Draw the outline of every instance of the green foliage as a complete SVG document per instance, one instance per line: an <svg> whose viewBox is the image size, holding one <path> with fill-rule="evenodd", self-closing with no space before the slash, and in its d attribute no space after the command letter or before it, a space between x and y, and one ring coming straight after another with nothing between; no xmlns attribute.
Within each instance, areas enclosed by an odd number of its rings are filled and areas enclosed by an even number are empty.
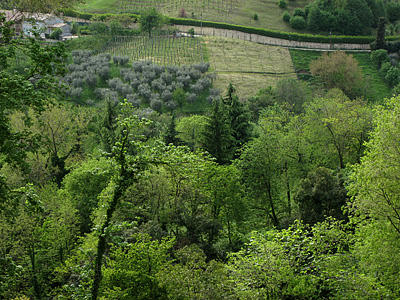
<svg viewBox="0 0 400 300"><path fill-rule="evenodd" d="M379 19L377 32L376 45L376 49L384 49L385 45L385 32L386 20L384 17L380 17Z"/></svg>
<svg viewBox="0 0 400 300"><path fill-rule="evenodd" d="M293 16L300 16L304 18L305 20L307 17L307 15L304 9L299 8L295 8L293 12Z"/></svg>
<svg viewBox="0 0 400 300"><path fill-rule="evenodd" d="M366 154L359 165L355 166L350 189L358 213L372 217L385 222L389 220L395 230L400 234L400 224L398 204L399 203L398 180L396 176L398 167L394 162L397 158L398 154L397 150L397 142L399 134L399 126L397 126L400 116L400 108L398 102L398 97L394 97L385 101L385 105L377 106L374 115L374 131L372 132L370 141L366 145L367 149Z"/></svg>
<svg viewBox="0 0 400 300"><path fill-rule="evenodd" d="M233 146L231 150L233 154L234 153L247 143L251 138L252 133L250 121L250 114L248 108L241 102L239 100L238 96L237 96L235 87L231 84L228 85L226 97L223 100L223 109L225 110L226 116L232 136L234 140Z"/></svg>
<svg viewBox="0 0 400 300"><path fill-rule="evenodd" d="M59 40L63 32L62 31L60 28L55 29L50 35L50 38L53 39Z"/></svg>
<svg viewBox="0 0 400 300"><path fill-rule="evenodd" d="M182 144L182 142L178 136L178 132L176 130L175 114L173 114L171 118L171 120L165 133L163 137L163 140L166 145L171 144L178 146Z"/></svg>
<svg viewBox="0 0 400 300"><path fill-rule="evenodd" d="M267 87L269 88L262 89L258 91L256 95L248 98L247 100L247 104L249 109L252 116L252 121L256 122L258 119L263 109L274 104L275 100L275 95L273 90L271 86Z"/></svg>
<svg viewBox="0 0 400 300"><path fill-rule="evenodd" d="M137 234L132 237L136 242L111 249L103 275L102 288L100 294L107 299L169 299L166 290L160 286L160 275L166 268L170 267L172 262L169 258L169 252L174 245L174 239L164 239L161 241L152 241L148 235L143 235Z"/></svg>
<svg viewBox="0 0 400 300"><path fill-rule="evenodd" d="M191 115L193 116L180 118L177 123L177 127L176 129L179 133L178 137L188 146L193 150L197 150L202 147L203 135L204 130L207 123L207 117L199 115Z"/></svg>
<svg viewBox="0 0 400 300"><path fill-rule="evenodd" d="M290 26L295 29L305 29L306 27L306 22L304 18L305 17L299 16L292 16L290 19Z"/></svg>
<svg viewBox="0 0 400 300"><path fill-rule="evenodd" d="M189 34L193 37L195 35L195 31L194 28L191 28L187 31L188 33Z"/></svg>
<svg viewBox="0 0 400 300"><path fill-rule="evenodd" d="M217 164L224 164L229 163L233 156L232 146L235 141L233 137L229 122L226 115L222 101L218 100L214 100L203 135L203 149L209 152L216 160Z"/></svg>
<svg viewBox="0 0 400 300"><path fill-rule="evenodd" d="M164 24L166 23L166 19L159 13L157 12L155 8L151 8L141 13L138 21L140 25L141 30L145 32L148 32L149 38L151 37L151 33L154 29L159 28Z"/></svg>
<svg viewBox="0 0 400 300"><path fill-rule="evenodd" d="M305 109L306 113L305 116L306 126L305 133L308 138L313 141L312 152L316 159L323 165L331 169L344 169L346 165L358 162L363 154L364 147L364 143L371 125L371 112L364 100L360 99L351 100L347 97L338 89L330 91L325 97L316 97L311 101L307 103ZM331 156L326 154L331 152Z"/></svg>
<svg viewBox="0 0 400 300"><path fill-rule="evenodd" d="M278 2L278 6L283 9L287 7L287 1L285 0L279 0Z"/></svg>
<svg viewBox="0 0 400 300"><path fill-rule="evenodd" d="M388 53L386 49L380 49L371 52L371 60L379 67L377 68L381 68L381 65L385 62L389 62L390 60Z"/></svg>
<svg viewBox="0 0 400 300"><path fill-rule="evenodd" d="M397 2L387 2L386 5L386 11L388 20L392 23L398 20L400 20L400 4Z"/></svg>
<svg viewBox="0 0 400 300"><path fill-rule="evenodd" d="M59 43L49 46L41 46L35 38L30 38L26 41L22 41L18 39L14 39L12 26L12 22L5 22L5 18L0 15L0 33L3 37L0 43L0 102L1 106L0 119L0 134L1 138L0 147L0 153L2 156L2 162L7 162L13 165L24 166L23 160L26 155L26 150L31 148L28 145L29 130L25 130L17 132L13 131L9 123L10 115L17 111L26 111L30 108L37 112L44 110L48 103L58 97L60 93L58 76L63 75L65 71L64 66L64 60L66 57L63 44ZM30 65L24 65L25 69L21 73L17 72L11 72L10 64L16 57L16 48L21 48L25 53L25 59L30 61ZM29 118L25 118L26 125L30 124Z"/></svg>
<svg viewBox="0 0 400 300"><path fill-rule="evenodd" d="M385 80L389 85L389 86L393 87L397 85L398 84L400 80L399 75L400 77L400 72L398 68L397 67L391 66L387 72L385 76Z"/></svg>
<svg viewBox="0 0 400 300"><path fill-rule="evenodd" d="M65 196L69 196L72 202L77 210L80 217L80 230L81 234L89 233L92 228L92 223L90 217L93 210L97 207L98 197L103 189L107 186L114 172L113 167L106 159L92 159L82 164L66 176L63 182Z"/></svg>
<svg viewBox="0 0 400 300"><path fill-rule="evenodd" d="M185 246L175 252L176 262L172 267L164 272L160 278L162 285L168 292L169 299L235 299L233 293L233 282L229 280L228 275L223 264L214 260L207 262L204 253L196 244L189 246Z"/></svg>
<svg viewBox="0 0 400 300"><path fill-rule="evenodd" d="M286 22L289 22L291 17L289 12L287 11L285 11L282 15L282 20Z"/></svg>
<svg viewBox="0 0 400 300"><path fill-rule="evenodd" d="M329 275L324 273L321 262L334 258L337 252L340 256L349 245L349 236L341 223L331 219L329 222L321 223L311 229L298 222L286 229L279 231L270 231L265 234L253 232L246 249L231 254L227 267L230 277L235 283L235 295L240 299L263 299L268 298L277 299L294 298L307 299L333 297L336 291L334 287L329 287L324 283L333 281L340 285L341 279L332 278L328 281Z"/></svg>
<svg viewBox="0 0 400 300"><path fill-rule="evenodd" d="M309 98L311 94L309 87L305 84L297 80L291 78L279 80L275 88L275 98L277 103L286 107L286 109L297 114L303 113L303 105Z"/></svg>
<svg viewBox="0 0 400 300"><path fill-rule="evenodd" d="M339 88L350 97L354 98L362 95L363 74L361 69L358 65L358 63L351 54L347 54L343 51L336 51L329 54L324 52L321 57L315 60L310 63L310 70L313 75L317 75L322 81L328 89L335 88Z"/></svg>
<svg viewBox="0 0 400 300"><path fill-rule="evenodd" d="M318 222L321 222L328 217L333 217L338 220L345 219L341 210L347 199L347 192L344 187L342 181L336 174L336 176L329 170L325 168L318 168L309 172L306 178L301 180L299 188L294 199L299 206L299 208L301 219L304 223L313 225Z"/></svg>
<svg viewBox="0 0 400 300"><path fill-rule="evenodd" d="M258 15L259 14L255 13L254 12L253 19L257 21L258 19Z"/></svg>

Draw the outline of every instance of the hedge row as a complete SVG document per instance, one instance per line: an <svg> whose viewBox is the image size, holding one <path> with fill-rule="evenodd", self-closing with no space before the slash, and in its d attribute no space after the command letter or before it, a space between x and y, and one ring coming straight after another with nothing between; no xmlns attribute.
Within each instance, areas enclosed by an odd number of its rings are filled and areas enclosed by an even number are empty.
<svg viewBox="0 0 400 300"><path fill-rule="evenodd" d="M240 31L242 32L277 38L302 42L329 43L344 43L365 44L369 44L375 40L375 37L371 36L334 36L336 35L329 36L306 34L297 33L293 32L286 32L266 29L249 27L243 26L217 22L203 21L202 24L203 27L209 27L223 29ZM197 20L180 18L172 18L171 16L170 21L171 24L180 25L197 26L201 26L201 21ZM395 40L400 38L400 37L388 37L387 40Z"/></svg>
<svg viewBox="0 0 400 300"><path fill-rule="evenodd" d="M112 19L118 19L119 15L120 17L122 15L116 14L108 14L110 13L104 14L99 14L85 13L79 12L71 9L67 9L62 11L65 16L73 17L88 20L105 21ZM123 14L125 15L129 15L133 21L133 22L137 22L139 15L135 14Z"/></svg>

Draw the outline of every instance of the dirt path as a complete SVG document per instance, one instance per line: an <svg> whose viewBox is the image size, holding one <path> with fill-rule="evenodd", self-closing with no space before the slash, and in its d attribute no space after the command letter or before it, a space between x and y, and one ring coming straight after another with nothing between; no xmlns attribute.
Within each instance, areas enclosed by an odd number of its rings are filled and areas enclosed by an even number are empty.
<svg viewBox="0 0 400 300"><path fill-rule="evenodd" d="M203 28L191 26L183 25L175 25L178 29L186 33L190 28L194 28L196 34L204 35L221 36L245 40L262 44L278 46L293 48L312 49L325 50L335 50L340 49L344 50L365 51L370 51L370 44L327 44L323 43L303 42L293 41L263 36L255 34L244 33L239 31L212 28L208 27L203 27Z"/></svg>

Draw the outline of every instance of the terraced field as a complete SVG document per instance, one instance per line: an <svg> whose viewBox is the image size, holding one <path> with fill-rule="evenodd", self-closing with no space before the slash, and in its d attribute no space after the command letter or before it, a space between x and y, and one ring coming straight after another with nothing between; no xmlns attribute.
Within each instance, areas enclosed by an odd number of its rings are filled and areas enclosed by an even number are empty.
<svg viewBox="0 0 400 300"><path fill-rule="evenodd" d="M217 73L217 79L213 86L225 91L227 85L231 82L237 86L239 97L245 98L256 93L260 89L269 85L274 86L280 79L288 77L295 78L294 67L290 55L289 50L286 48L264 45L236 39L220 37L208 36L204 38L212 70Z"/></svg>

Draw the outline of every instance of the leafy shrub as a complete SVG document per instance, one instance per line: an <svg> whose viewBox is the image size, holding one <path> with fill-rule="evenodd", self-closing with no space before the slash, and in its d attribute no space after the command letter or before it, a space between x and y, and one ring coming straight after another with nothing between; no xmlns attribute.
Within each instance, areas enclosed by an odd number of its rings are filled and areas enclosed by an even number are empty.
<svg viewBox="0 0 400 300"><path fill-rule="evenodd" d="M381 67L379 71L382 76L385 77L388 71L391 67L391 63L388 61L387 61L383 63L382 62Z"/></svg>
<svg viewBox="0 0 400 300"><path fill-rule="evenodd" d="M165 101L165 105L168 109L172 110L175 110L177 107L177 103L175 101L171 100L166 102Z"/></svg>
<svg viewBox="0 0 400 300"><path fill-rule="evenodd" d="M59 40L63 33L61 29L59 28L55 29L50 35L50 39L54 39Z"/></svg>
<svg viewBox="0 0 400 300"><path fill-rule="evenodd" d="M162 107L162 102L159 97L159 94L152 94L150 98L150 107L154 110L160 112Z"/></svg>
<svg viewBox="0 0 400 300"><path fill-rule="evenodd" d="M128 94L127 93L126 98L130 103L132 103L134 107L140 107L141 101L139 97L138 98L137 94Z"/></svg>
<svg viewBox="0 0 400 300"><path fill-rule="evenodd" d="M109 79L110 75L110 68L107 66L103 66L105 67L98 68L96 71L98 75L99 75L102 80L107 81L105 80Z"/></svg>
<svg viewBox="0 0 400 300"><path fill-rule="evenodd" d="M292 16L294 17L290 18L290 26L295 29L305 29L306 27L306 22L304 18L300 16Z"/></svg>
<svg viewBox="0 0 400 300"><path fill-rule="evenodd" d="M347 55L344 51L336 51L329 54L324 52L321 57L310 62L310 68L311 74L319 76L325 84L328 89L337 88L341 89L348 97L353 98L361 95L361 90L363 82L363 76L361 67L358 65L358 61L351 55Z"/></svg>
<svg viewBox="0 0 400 300"><path fill-rule="evenodd" d="M160 75L160 77L165 84L168 85L172 83L172 75L166 71Z"/></svg>
<svg viewBox="0 0 400 300"><path fill-rule="evenodd" d="M258 19L258 15L259 14L255 13L254 12L253 19L257 21Z"/></svg>
<svg viewBox="0 0 400 300"><path fill-rule="evenodd" d="M400 20L400 3L392 1L386 3L386 8L388 20L392 23L393 23L398 20Z"/></svg>
<svg viewBox="0 0 400 300"><path fill-rule="evenodd" d="M161 95L162 100L165 102L167 102L173 99L173 94L168 90L164 90Z"/></svg>
<svg viewBox="0 0 400 300"><path fill-rule="evenodd" d="M291 17L289 12L287 11L286 11L282 14L282 18L284 20L282 21L289 22Z"/></svg>
<svg viewBox="0 0 400 300"><path fill-rule="evenodd" d="M389 58L387 50L383 49L379 49L371 52L371 60L380 68L382 64L383 63L389 61Z"/></svg>
<svg viewBox="0 0 400 300"><path fill-rule="evenodd" d="M96 74L87 74L85 78L86 83L87 83L90 88L95 88L97 86L98 78Z"/></svg>
<svg viewBox="0 0 400 300"><path fill-rule="evenodd" d="M300 16L304 18L305 20L307 16L305 10L300 8L295 8L293 12L293 16Z"/></svg>
<svg viewBox="0 0 400 300"><path fill-rule="evenodd" d="M189 28L191 29L188 29L187 33L191 35L193 38L195 34L195 32L194 28Z"/></svg>
<svg viewBox="0 0 400 300"><path fill-rule="evenodd" d="M285 0L279 0L278 2L278 6L283 9L287 7L287 1Z"/></svg>
<svg viewBox="0 0 400 300"><path fill-rule="evenodd" d="M399 82L400 71L399 70L397 67L391 66L387 72L385 76L385 81L392 87L396 86Z"/></svg>

